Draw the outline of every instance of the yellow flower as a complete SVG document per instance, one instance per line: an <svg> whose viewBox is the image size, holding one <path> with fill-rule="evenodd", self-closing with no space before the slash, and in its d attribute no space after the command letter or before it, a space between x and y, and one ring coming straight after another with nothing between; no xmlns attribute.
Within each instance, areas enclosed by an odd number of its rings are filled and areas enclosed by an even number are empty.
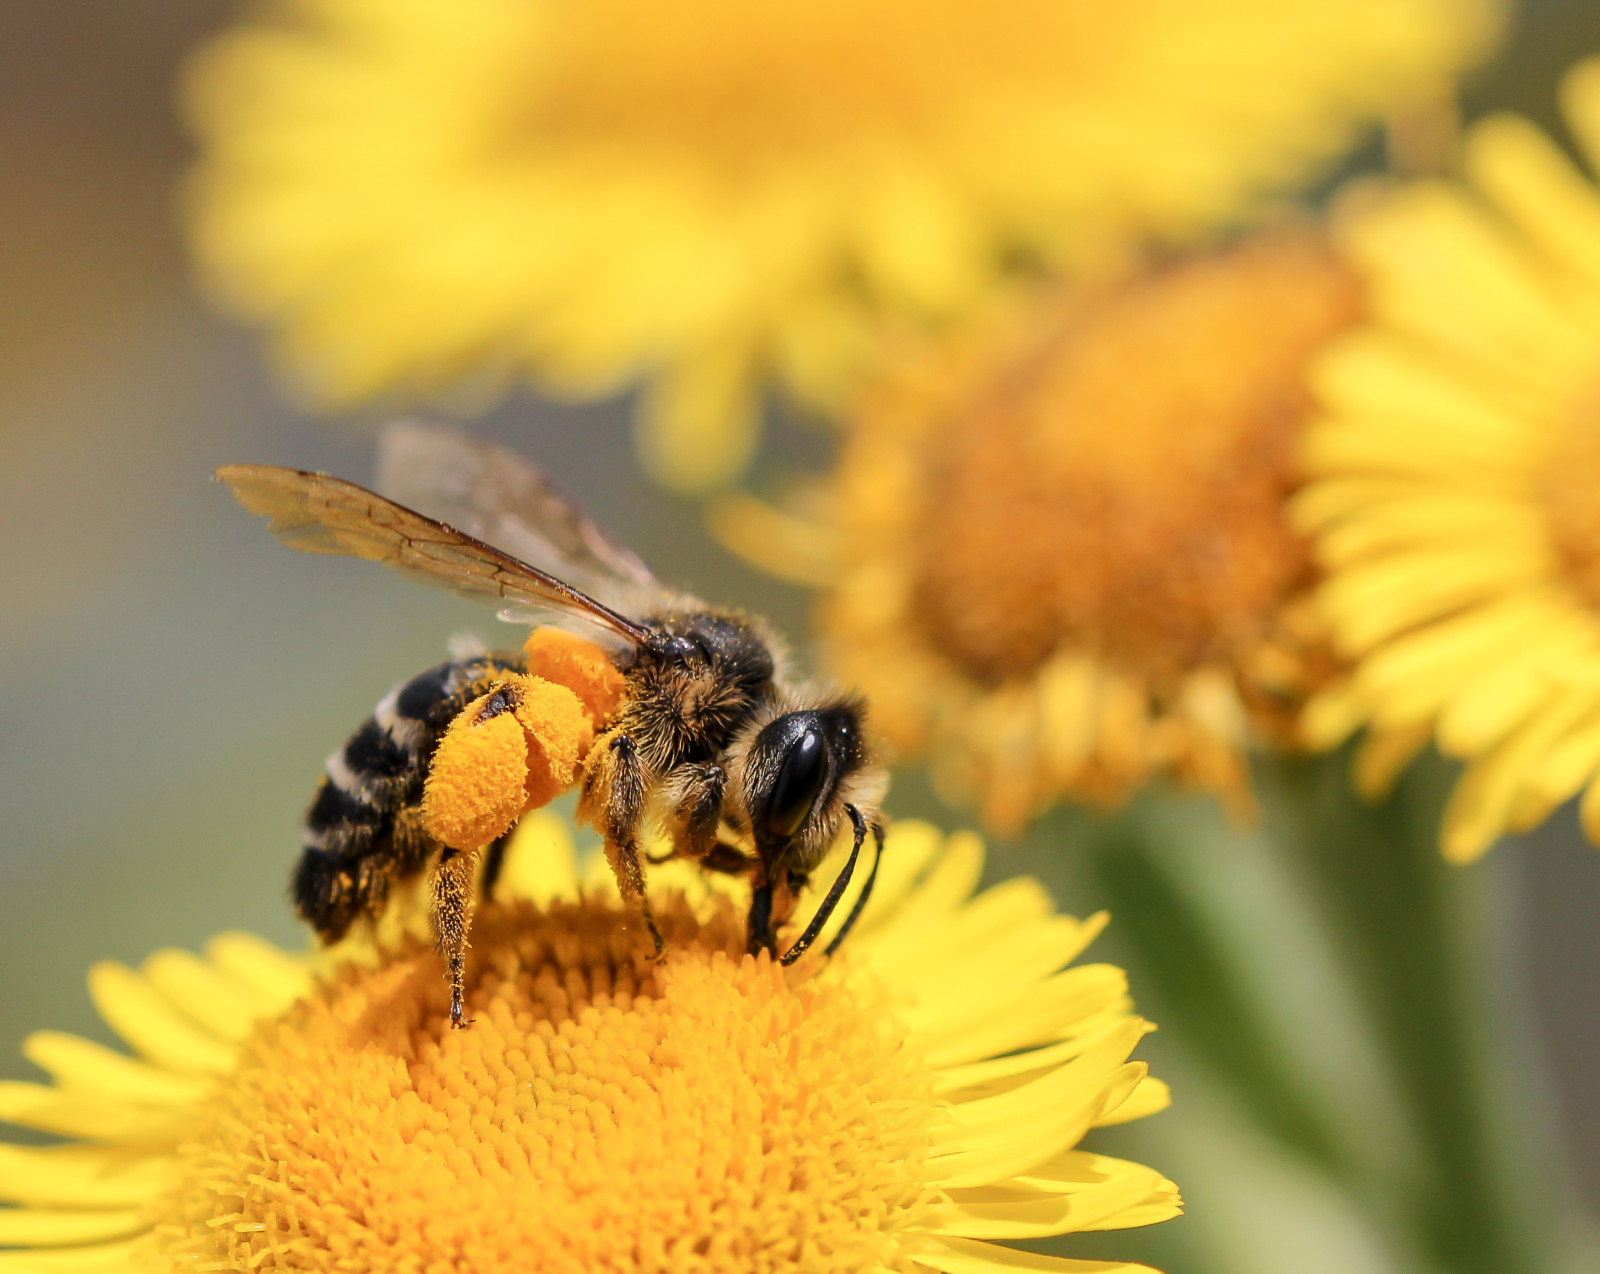
<svg viewBox="0 0 1600 1274"><path fill-rule="evenodd" d="M495 391L517 375L584 396L645 383L643 455L656 476L680 488L702 488L737 475L754 445L759 381L770 374L807 401L829 402L855 375L879 323L921 323L964 306L1009 260L1082 261L1127 232L1180 237L1228 219L1342 150L1360 127L1391 108L1434 94L1485 45L1495 23L1490 0L1144 0L1112 6L1096 0L812 0L808 3L482 0L279 0L205 51L190 82L190 112L203 149L192 192L195 252L216 291L241 314L278 328L283 357L313 397L338 408L385 396Z"/></svg>
<svg viewBox="0 0 1600 1274"><path fill-rule="evenodd" d="M1330 572L1321 603L1341 648L1360 661L1353 678L1312 703L1306 726L1312 741L1330 746L1361 725L1369 726L1364 781L1376 789L1432 736L1446 753L1471 761L1446 814L1441 847L1456 862L1476 858L1505 831L1529 828L1588 784L1582 815L1592 837L1600 834L1600 513L1600 194L1541 132L1519 117L1486 119L1469 133L1465 155L1470 185L1416 183L1351 220L1346 237L1371 286L1375 318L1331 356L1319 379L1330 417L1308 439L1308 465L1317 478L1298 501L1299 522L1318 536L1318 554ZM1564 84L1568 119L1592 163L1600 163L1600 60L1579 65Z"/></svg>
<svg viewBox="0 0 1600 1274"><path fill-rule="evenodd" d="M1360 295L1350 274L1311 231L1278 231L1136 275L1107 290L1056 295L962 342L912 359L857 412L818 518L789 518L740 497L716 505L712 521L726 543L769 570L824 587L820 626L830 671L867 695L875 726L905 760L926 757L947 796L978 800L989 825L1007 832L1060 796L1115 802L1154 773L1168 771L1219 792L1241 810L1251 805L1243 751L1254 733L1280 734L1300 696L1320 675L1316 633L1301 593L1307 582L1306 550L1283 516L1295 445L1310 403L1303 372L1314 350L1357 317Z"/></svg>
<svg viewBox="0 0 1600 1274"><path fill-rule="evenodd" d="M0 1146L0 1241L0 1271L271 1270L528 1270L841 1271L1134 1270L1134 1265L1030 1256L991 1241L1141 1225L1177 1214L1176 1188L1153 1170L1076 1148L1086 1131L1162 1109L1167 1090L1127 1057L1149 1026L1131 1013L1122 971L1102 964L1066 968L1105 923L1056 916L1036 882L1015 879L971 898L983 861L977 838L904 823L891 834L878 890L858 929L831 964L813 958L790 970L743 955L743 926L730 898L687 869L662 868L655 910L671 951L661 965L617 898L603 860L581 889L567 825L546 812L529 817L502 879L513 900L483 907L474 930L469 1030L449 1031L440 959L391 913L383 932L312 962L241 934L215 938L204 957L162 951L137 971L106 963L90 975L97 1006L136 1058L66 1035L38 1033L24 1047L55 1083L0 1085L0 1118L80 1140L58 1147Z"/></svg>

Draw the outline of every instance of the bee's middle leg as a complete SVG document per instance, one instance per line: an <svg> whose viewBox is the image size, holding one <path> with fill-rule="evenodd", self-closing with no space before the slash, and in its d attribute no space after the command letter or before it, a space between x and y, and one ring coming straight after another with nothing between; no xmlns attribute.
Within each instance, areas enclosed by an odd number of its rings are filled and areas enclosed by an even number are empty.
<svg viewBox="0 0 1600 1274"><path fill-rule="evenodd" d="M605 840L605 852L624 898L639 907L658 956L664 951L664 943L649 906L638 841L648 784L646 769L630 736L620 731L598 740L589 757L583 781L582 806L594 819Z"/></svg>
<svg viewBox="0 0 1600 1274"><path fill-rule="evenodd" d="M674 800L675 846L662 856L646 855L647 861L653 864L664 862L674 857L687 857L703 863L716 847L728 774L720 764L709 763L683 766L676 774L682 775L682 785Z"/></svg>
<svg viewBox="0 0 1600 1274"><path fill-rule="evenodd" d="M480 894L485 902L494 901L494 895L504 868L508 847L517 827L513 823L513 827L491 843L485 855L484 866L480 882Z"/></svg>

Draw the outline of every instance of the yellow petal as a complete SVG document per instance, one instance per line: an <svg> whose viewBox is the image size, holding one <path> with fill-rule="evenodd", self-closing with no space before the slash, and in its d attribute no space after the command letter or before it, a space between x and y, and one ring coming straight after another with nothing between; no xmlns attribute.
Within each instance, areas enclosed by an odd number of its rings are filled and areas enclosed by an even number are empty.
<svg viewBox="0 0 1600 1274"><path fill-rule="evenodd" d="M89 978L90 993L101 1016L128 1044L156 1064L183 1074L223 1074L232 1069L237 1055L236 1047L191 1023L141 975L119 963L104 960L91 968Z"/></svg>
<svg viewBox="0 0 1600 1274"><path fill-rule="evenodd" d="M54 1032L35 1032L24 1041L23 1054L54 1077L58 1085L98 1096L152 1105L180 1108L190 1106L209 1089L206 1081L172 1073L135 1060L96 1043L75 1036Z"/></svg>
<svg viewBox="0 0 1600 1274"><path fill-rule="evenodd" d="M1446 351L1490 369L1511 382L1545 390L1569 382L1585 356L1586 334L1572 323L1521 248L1466 197L1443 183L1423 182L1407 188L1376 213L1352 223L1346 241L1359 260L1370 268L1374 308L1395 327L1413 332Z"/></svg>
<svg viewBox="0 0 1600 1274"><path fill-rule="evenodd" d="M1509 809L1526 775L1528 763L1581 719L1594 705L1589 695L1550 702L1495 750L1472 764L1456 787L1444 815L1441 844L1445 856L1453 862L1468 862L1482 855L1506 829Z"/></svg>
<svg viewBox="0 0 1600 1274"><path fill-rule="evenodd" d="M190 952L170 948L155 952L142 963L141 970L151 985L186 1014L216 1036L235 1043L242 1042L250 1033L260 1011L250 990L233 982L229 977Z"/></svg>
<svg viewBox="0 0 1600 1274"><path fill-rule="evenodd" d="M0 1209L0 1244L24 1246L57 1246L98 1242L139 1232L149 1227L140 1208L106 1211L51 1210L31 1208L15 1209Z"/></svg>
<svg viewBox="0 0 1600 1274"><path fill-rule="evenodd" d="M689 357L660 373L641 399L636 437L641 463L659 483L682 494L704 494L735 479L747 466L756 442L759 415L748 357L736 347L730 351L718 350Z"/></svg>
<svg viewBox="0 0 1600 1274"><path fill-rule="evenodd" d="M135 1241L122 1241L111 1243L0 1253L0 1274L142 1274L144 1266L134 1260Z"/></svg>
<svg viewBox="0 0 1600 1274"><path fill-rule="evenodd" d="M975 1239L1020 1239L1037 1238L1100 1227L1109 1219L1136 1206L1148 1203L1162 1182L1158 1174L1151 1172L1106 1181L1071 1193L1049 1193L1017 1187L987 1187L948 1191L951 1206L942 1211L933 1232Z"/></svg>
<svg viewBox="0 0 1600 1274"><path fill-rule="evenodd" d="M1469 551L1441 547L1355 564L1328 581L1321 591L1320 608L1334 626L1338 645L1350 654L1361 654L1417 624L1442 617L1470 603L1497 598L1526 586L1536 586L1548 577L1548 564L1534 545L1517 542L1492 547L1475 546Z"/></svg>
<svg viewBox="0 0 1600 1274"><path fill-rule="evenodd" d="M313 979L305 959L290 954L253 934L235 931L218 934L206 944L207 958L234 979L252 988L258 996L262 1011L267 1014L279 1014L312 989Z"/></svg>
<svg viewBox="0 0 1600 1274"><path fill-rule="evenodd" d="M929 1163L929 1180L948 1188L987 1185L1024 1172L1073 1146L1107 1109L1123 1102L1148 1071L1142 1063L1121 1063L1143 1034L1144 1023L1132 1019L1083 1055L1039 1079L1008 1092L955 1105L949 1113L949 1125L935 1130L930 1141L934 1151Z"/></svg>
<svg viewBox="0 0 1600 1274"><path fill-rule="evenodd" d="M996 1271L1023 1271L1035 1274L1156 1274L1150 1267L1133 1263L1070 1259L1032 1253L952 1236L942 1239L937 1250L911 1253L912 1261L945 1274L992 1274Z"/></svg>
<svg viewBox="0 0 1600 1274"><path fill-rule="evenodd" d="M1432 737L1432 722L1426 720L1402 729L1375 730L1369 734L1358 751L1354 763L1354 781L1357 791L1368 801L1377 801L1384 797L1397 777Z"/></svg>
<svg viewBox="0 0 1600 1274"><path fill-rule="evenodd" d="M1545 134L1522 117L1501 114L1476 123L1468 136L1465 156L1466 170L1476 184L1494 198L1563 267L1600 284L1600 196Z"/></svg>
<svg viewBox="0 0 1600 1274"><path fill-rule="evenodd" d="M1121 1103L1108 1107L1096 1122L1097 1126L1107 1126L1129 1122L1157 1113L1168 1108L1172 1101L1171 1089L1166 1082L1147 1074Z"/></svg>
<svg viewBox="0 0 1600 1274"><path fill-rule="evenodd" d="M48 1132L106 1143L171 1143L192 1123L191 1111L148 1106L101 1097L75 1095L53 1087L10 1081L0 1082L0 1119Z"/></svg>
<svg viewBox="0 0 1600 1274"><path fill-rule="evenodd" d="M141 1205L162 1192L171 1184L172 1165L166 1157L76 1145L54 1147L31 1147L0 1144L0 1198L8 1202L44 1206L99 1208L123 1208Z"/></svg>
<svg viewBox="0 0 1600 1274"><path fill-rule="evenodd" d="M721 545L746 562L771 575L803 586L820 587L833 583L846 563L843 539L835 526L788 513L743 491L714 498L705 505L706 526Z"/></svg>
<svg viewBox="0 0 1600 1274"><path fill-rule="evenodd" d="M874 968L891 981L901 981L908 969L914 968L917 957L906 955L911 947L925 945L956 908L969 897L981 877L984 853L981 841L972 833L958 832L948 837L944 852L923 881L878 925L862 935L856 946L858 954L867 958Z"/></svg>
<svg viewBox="0 0 1600 1274"><path fill-rule="evenodd" d="M950 1066L1057 1039L1071 1027L1125 1002L1127 983L1125 971L1110 965L1075 966L1037 985L1012 986L1002 993L992 988L990 993L908 1005L902 1014L917 1045L932 1066Z"/></svg>

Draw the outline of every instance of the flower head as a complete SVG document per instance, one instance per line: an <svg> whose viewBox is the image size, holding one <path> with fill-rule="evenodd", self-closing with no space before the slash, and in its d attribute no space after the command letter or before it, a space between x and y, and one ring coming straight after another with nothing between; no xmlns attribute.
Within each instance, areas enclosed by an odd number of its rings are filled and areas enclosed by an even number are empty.
<svg viewBox="0 0 1600 1274"><path fill-rule="evenodd" d="M1354 277L1311 231L1280 231L1144 272L1107 289L1064 293L909 362L856 412L820 518L791 525L743 499L722 504L716 520L725 540L770 569L823 585L822 635L831 671L867 694L876 726L903 757L928 759L951 794L978 800L990 825L1008 830L1061 795L1113 802L1154 773L1174 772L1248 806L1249 788L1242 752L1253 732L1280 733L1300 695L1321 675L1316 631L1300 595L1307 582L1307 551L1283 515L1298 437L1311 405L1303 374L1310 356L1360 312Z"/></svg>
<svg viewBox="0 0 1600 1274"><path fill-rule="evenodd" d="M685 869L663 872L684 887L655 901L671 952L660 965L616 897L603 864L580 892L569 835L553 815L532 815L502 879L516 899L484 907L475 928L470 1030L445 1029L448 993L437 956L393 915L376 942L356 940L316 967L243 935L215 939L205 959L166 951L137 971L100 965L90 979L99 1007L139 1060L60 1034L32 1036L26 1050L57 1082L0 1086L0 1117L84 1140L62 1148L0 1147L0 1196L22 1206L0 1212L0 1242L35 1250L0 1256L0 1268L395 1270L458 1264L467 1251L476 1270L567 1270L976 1271L1016 1267L990 1240L1147 1224L1177 1213L1176 1189L1151 1169L1077 1149L1090 1127L1150 1114L1166 1103L1165 1089L1127 1056L1148 1027L1130 1012L1122 972L1104 965L1065 968L1102 926L1054 915L1036 884L1015 880L969 899L983 857L977 840L907 823L893 833L877 896L839 959L789 970L747 955L732 902ZM1117 1271L1134 1266L1028 1257L1034 1270Z"/></svg>
<svg viewBox="0 0 1600 1274"><path fill-rule="evenodd" d="M1537 129L1518 117L1496 117L1476 125L1466 141L1468 184L1416 183L1351 220L1346 239L1371 288L1375 321L1336 350L1319 378L1330 416L1308 439L1308 466L1317 479L1299 500L1298 512L1330 574L1320 600L1337 641L1359 664L1352 678L1313 702L1306 727L1314 741L1329 746L1362 725L1369 727L1364 779L1376 788L1428 740L1471 763L1444 820L1442 848L1454 860L1471 860L1507 829L1525 829L1587 785L1583 814L1592 837L1600 835L1600 513L1600 193ZM1600 61L1590 61L1569 75L1564 99L1574 133L1593 163L1600 164Z"/></svg>
<svg viewBox="0 0 1600 1274"><path fill-rule="evenodd" d="M1486 0L1141 0L1133 4L872 0L750 5L727 0L609 0L572 6L523 0L279 1L205 51L191 80L191 112L203 149L193 188L194 245L210 280L236 310L279 329L283 356L312 394L334 407L532 376L545 386L586 394L647 381L644 457L661 479L696 488L735 476L753 447L756 387L769 372L802 397L830 402L859 370L878 324L922 322L959 309L1018 257L1072 262L1129 233L1183 236L1226 220L1340 150L1363 122L1438 86L1481 49L1494 22Z"/></svg>

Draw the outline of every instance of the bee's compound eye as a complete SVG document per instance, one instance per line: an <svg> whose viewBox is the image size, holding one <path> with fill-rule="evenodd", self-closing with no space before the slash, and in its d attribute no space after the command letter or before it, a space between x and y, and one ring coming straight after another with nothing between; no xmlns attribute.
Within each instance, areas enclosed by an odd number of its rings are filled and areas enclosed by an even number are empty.
<svg viewBox="0 0 1600 1274"><path fill-rule="evenodd" d="M827 771L826 749L822 731L817 725L810 725L798 733L789 745L775 781L763 816L764 832L774 840L785 840L794 835L808 818L825 779Z"/></svg>

